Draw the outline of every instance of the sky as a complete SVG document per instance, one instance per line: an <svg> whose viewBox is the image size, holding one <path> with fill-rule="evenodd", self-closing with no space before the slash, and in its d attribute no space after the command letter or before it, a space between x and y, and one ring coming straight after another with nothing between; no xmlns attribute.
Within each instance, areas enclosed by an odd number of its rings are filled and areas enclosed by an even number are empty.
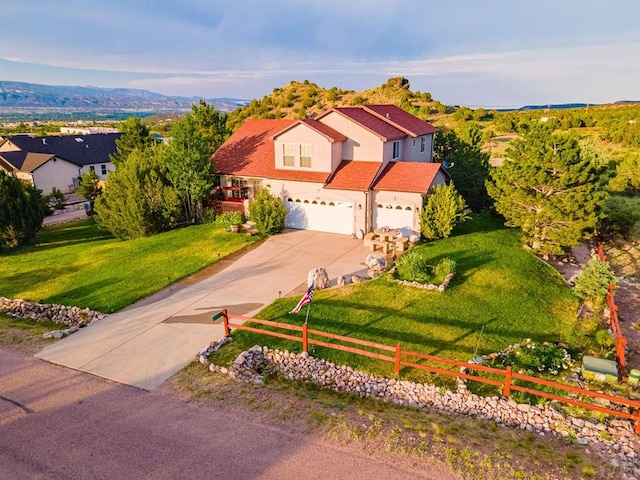
<svg viewBox="0 0 640 480"><path fill-rule="evenodd" d="M558 103L607 103L622 100L640 100L640 0L175 0L0 0L3 22L0 46L0 79L44 84L144 89L168 95L208 98L259 99L293 80L314 82L322 87L361 91L381 85L390 77L402 76L409 79L412 91L431 92L433 98L449 105L504 107Z"/></svg>

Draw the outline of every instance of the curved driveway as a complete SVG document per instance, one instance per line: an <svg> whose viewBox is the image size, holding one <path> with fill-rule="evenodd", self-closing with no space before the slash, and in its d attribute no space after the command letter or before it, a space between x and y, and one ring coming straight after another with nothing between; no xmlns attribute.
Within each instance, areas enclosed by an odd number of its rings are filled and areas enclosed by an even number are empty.
<svg viewBox="0 0 640 480"><path fill-rule="evenodd" d="M339 275L364 274L364 260L368 252L361 242L347 236L302 230L292 230L271 237L235 260L228 267L209 276L199 273L113 314L42 350L36 356L45 360L147 390L153 389L190 362L198 351L223 335L222 324L212 324L211 317L225 307L233 314L251 316L278 297L298 292L306 283L308 271L316 267L325 267L333 283Z"/></svg>

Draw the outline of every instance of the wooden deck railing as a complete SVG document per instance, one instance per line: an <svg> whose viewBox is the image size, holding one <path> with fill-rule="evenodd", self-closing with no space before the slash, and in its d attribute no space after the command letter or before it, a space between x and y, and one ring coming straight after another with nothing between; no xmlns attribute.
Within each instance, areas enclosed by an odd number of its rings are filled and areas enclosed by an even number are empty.
<svg viewBox="0 0 640 480"><path fill-rule="evenodd" d="M461 378L498 387L502 390L502 396L509 398L512 391L518 391L626 419L633 420L635 424L635 432L640 435L640 402L607 394L597 392L514 372L510 366L502 369L403 350L400 343L393 346L324 332L308 328L307 323L300 326L227 314L227 309L222 312L225 335L229 337L232 328L285 339L302 343L302 350L307 353L309 344L369 357L393 363L395 375L399 376L402 366ZM574 398L565 397L515 383L516 380L547 387L588 398L608 401L612 406L625 407L630 411L622 411ZM244 322L301 333L300 336L247 325ZM364 346L393 354L390 355L357 348ZM328 342L319 338L349 343L356 346L343 345ZM503 378L498 380L481 376L481 372ZM438 366L417 363L417 360L426 360ZM455 371L446 367L459 367Z"/></svg>

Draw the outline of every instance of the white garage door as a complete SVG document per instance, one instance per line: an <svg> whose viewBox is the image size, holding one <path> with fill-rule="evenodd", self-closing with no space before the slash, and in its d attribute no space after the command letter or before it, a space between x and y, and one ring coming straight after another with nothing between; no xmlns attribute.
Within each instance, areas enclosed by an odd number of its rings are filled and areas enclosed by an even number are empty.
<svg viewBox="0 0 640 480"><path fill-rule="evenodd" d="M289 198L285 203L288 211L285 221L286 228L302 229L351 235L354 231L354 204L350 202L322 201L295 198L297 199Z"/></svg>
<svg viewBox="0 0 640 480"><path fill-rule="evenodd" d="M412 206L408 205L392 204L377 204L374 216L374 228L389 227L401 230L404 237L409 237L413 229L414 210Z"/></svg>

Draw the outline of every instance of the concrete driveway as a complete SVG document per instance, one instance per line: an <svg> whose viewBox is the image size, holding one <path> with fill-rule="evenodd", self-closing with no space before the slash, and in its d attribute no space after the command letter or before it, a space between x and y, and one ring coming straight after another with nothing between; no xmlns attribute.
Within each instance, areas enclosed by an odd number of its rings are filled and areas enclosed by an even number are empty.
<svg viewBox="0 0 640 480"><path fill-rule="evenodd" d="M233 314L251 316L278 297L305 291L308 270L317 267L325 267L333 284L340 275L365 274L364 260L368 252L363 243L348 236L301 230L290 230L272 237L233 261L225 268L210 275L201 272L111 315L44 349L35 355L41 359L147 390L153 389L189 363L198 351L224 335L222 323L213 324L211 317L225 307Z"/></svg>

